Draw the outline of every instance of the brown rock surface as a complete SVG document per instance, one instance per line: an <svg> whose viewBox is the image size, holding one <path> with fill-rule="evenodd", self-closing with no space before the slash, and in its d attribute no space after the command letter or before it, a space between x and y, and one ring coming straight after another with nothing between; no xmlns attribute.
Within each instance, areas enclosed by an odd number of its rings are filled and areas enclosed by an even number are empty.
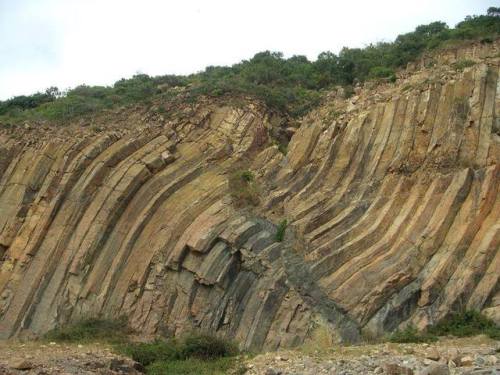
<svg viewBox="0 0 500 375"><path fill-rule="evenodd" d="M238 340L246 348L273 348L300 344L318 324L325 325L339 341L357 341L361 327L378 335L409 323L424 328L459 307L480 310L498 322L500 314L499 280L500 268L500 144L499 121L500 103L499 58L495 43L490 55L482 49L473 56L478 64L461 72L451 70L444 57L433 70L419 70L399 76L397 83L359 90L355 103L333 98L304 118L292 137L286 157L267 139L272 117L260 105L250 103L238 108L215 102L200 103L173 121L141 123L135 115L117 115L116 124L97 134L75 127L0 131L0 338L41 333L69 321L92 316L127 317L131 326L147 335L178 334L198 328ZM260 187L261 205L241 210L232 204L227 177L236 169L252 169ZM285 242L275 242L276 224L286 217L289 223ZM409 90L400 89L406 83L412 83ZM450 59L462 57L458 51Z"/></svg>

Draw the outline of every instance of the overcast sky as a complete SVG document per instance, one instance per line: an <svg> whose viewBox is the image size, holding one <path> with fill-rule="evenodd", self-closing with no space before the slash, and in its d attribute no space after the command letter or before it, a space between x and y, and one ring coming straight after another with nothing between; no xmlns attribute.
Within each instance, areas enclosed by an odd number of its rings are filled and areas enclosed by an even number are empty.
<svg viewBox="0 0 500 375"><path fill-rule="evenodd" d="M439 20L453 26L467 15L484 13L489 6L499 6L495 0L365 0L166 0L0 0L0 100L16 95L32 93L54 85L64 89L84 83L92 85L108 85L123 77L129 77L138 72L156 75L171 73L180 74L196 72L209 65L230 65L264 50L282 51L286 56L302 54L314 60L320 52L327 50L338 52L342 46L359 47L372 42L393 40L399 33L412 31L417 25Z"/></svg>

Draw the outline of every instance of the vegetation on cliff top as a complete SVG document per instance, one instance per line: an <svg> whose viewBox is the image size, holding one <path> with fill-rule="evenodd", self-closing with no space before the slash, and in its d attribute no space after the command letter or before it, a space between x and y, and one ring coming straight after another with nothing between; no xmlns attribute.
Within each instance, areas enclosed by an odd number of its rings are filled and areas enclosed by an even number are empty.
<svg viewBox="0 0 500 375"><path fill-rule="evenodd" d="M108 87L82 85L61 93L55 86L43 92L28 96L18 96L0 103L0 124L12 124L27 120L40 121L64 122L79 116L91 115L107 109L136 104L151 104L154 98L165 102L180 101L194 101L201 95L215 97L226 95L250 96L263 101L271 108L294 117L300 117L319 104L322 91L337 85L349 87L356 83L371 79L395 80L395 70L414 60L426 51L465 40L477 40L487 44L500 35L500 8L490 7L486 15L468 16L452 29L441 21L419 26L412 32L400 35L392 42L381 42L361 48L343 48L339 54L324 52L319 55L316 61L310 61L304 56L293 56L287 59L281 53L268 51L257 53L254 57L229 67L214 66L208 67L202 72L187 76L174 76L170 75L153 77L140 73L129 79L123 79Z"/></svg>

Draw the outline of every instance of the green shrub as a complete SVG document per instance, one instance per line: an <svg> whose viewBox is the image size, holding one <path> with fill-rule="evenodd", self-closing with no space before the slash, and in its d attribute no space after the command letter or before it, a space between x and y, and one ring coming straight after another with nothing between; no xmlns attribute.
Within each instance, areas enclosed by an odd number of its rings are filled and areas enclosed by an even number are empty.
<svg viewBox="0 0 500 375"><path fill-rule="evenodd" d="M119 345L116 347L118 351L130 357L147 368L147 373L160 374L166 373L171 374L214 374L223 373L236 364L236 357L238 354L237 346L232 342L224 339L204 334L195 334L184 337L181 341L172 339L164 341L159 340L149 343L128 343Z"/></svg>
<svg viewBox="0 0 500 375"><path fill-rule="evenodd" d="M180 350L180 356L184 359L188 358L211 359L233 356L237 354L238 350L235 344L227 340L208 335L189 335L183 341Z"/></svg>
<svg viewBox="0 0 500 375"><path fill-rule="evenodd" d="M46 333L44 336L45 340L68 342L84 342L99 341L112 343L125 341L128 333L129 333L125 319L113 320L91 318L83 320L64 326L56 328Z"/></svg>
<svg viewBox="0 0 500 375"><path fill-rule="evenodd" d="M462 59L464 60L460 60L452 64L452 65L455 69L460 71L464 70L464 69L475 65L476 63L475 61L467 59Z"/></svg>
<svg viewBox="0 0 500 375"><path fill-rule="evenodd" d="M165 341L158 340L148 343L128 343L118 347L119 351L145 366L147 366L156 361L164 361L175 360L180 357L179 344L173 340Z"/></svg>
<svg viewBox="0 0 500 375"><path fill-rule="evenodd" d="M241 177L244 181L249 182L255 181L254 180L254 176L252 172L250 171L242 171L241 173Z"/></svg>
<svg viewBox="0 0 500 375"><path fill-rule="evenodd" d="M437 341L437 337L433 335L426 332L422 332L417 330L414 326L408 326L407 328L401 331L399 329L390 335L389 340L390 342L399 343L424 343Z"/></svg>
<svg viewBox="0 0 500 375"><path fill-rule="evenodd" d="M278 225L276 233L275 238L277 242L282 242L284 239L286 230L288 223L287 219L283 219Z"/></svg>
<svg viewBox="0 0 500 375"><path fill-rule="evenodd" d="M371 78L380 79L384 78L392 81L396 79L394 69L388 67L382 66L377 66L370 69L369 77Z"/></svg>
<svg viewBox="0 0 500 375"><path fill-rule="evenodd" d="M278 143L278 151L284 155L286 155L288 151L288 146L286 144L282 143Z"/></svg>
<svg viewBox="0 0 500 375"><path fill-rule="evenodd" d="M448 336L448 335L460 337L464 337L482 334L485 334L497 340L500 336L500 327L494 323L494 322L478 312L471 310L463 313L453 314L437 323L436 325L430 327L428 331L432 334L440 336Z"/></svg>

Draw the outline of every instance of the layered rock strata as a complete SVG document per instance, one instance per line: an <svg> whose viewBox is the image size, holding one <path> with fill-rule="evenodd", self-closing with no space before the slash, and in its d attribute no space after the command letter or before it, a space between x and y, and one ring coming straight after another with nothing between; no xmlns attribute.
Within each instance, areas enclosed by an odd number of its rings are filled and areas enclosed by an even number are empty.
<svg viewBox="0 0 500 375"><path fill-rule="evenodd" d="M285 156L269 140L272 117L260 107L249 103L239 108L218 103L198 108L188 119L173 121L160 127L146 126L141 131L89 133L79 137L45 138L32 142L20 142L5 134L0 137L0 338L43 333L58 325L89 316L126 317L132 327L146 334L181 334L197 328L238 340L242 347L256 349L298 345L319 325L325 325L339 341L357 341L364 330L377 335L412 323L422 328L458 310L476 309L500 322L500 166L500 89L498 58L489 58L462 72L436 70L434 76L421 70L409 73L395 85L363 90L347 101L335 99L304 118L292 138ZM259 186L261 203L257 207L239 208L227 180L232 172L250 168ZM283 243L276 240L277 223L286 218L289 224Z"/></svg>

